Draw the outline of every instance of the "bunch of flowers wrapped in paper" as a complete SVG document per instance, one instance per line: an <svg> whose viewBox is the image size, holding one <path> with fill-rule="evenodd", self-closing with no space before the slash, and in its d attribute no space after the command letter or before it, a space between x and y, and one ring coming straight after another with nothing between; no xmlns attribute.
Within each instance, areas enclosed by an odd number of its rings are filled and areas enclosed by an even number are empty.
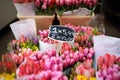
<svg viewBox="0 0 120 80"><path fill-rule="evenodd" d="M100 55L97 59L97 71L96 76L98 80L119 80L120 78L120 57L118 57L118 56L107 53L105 55L101 56Z"/></svg>

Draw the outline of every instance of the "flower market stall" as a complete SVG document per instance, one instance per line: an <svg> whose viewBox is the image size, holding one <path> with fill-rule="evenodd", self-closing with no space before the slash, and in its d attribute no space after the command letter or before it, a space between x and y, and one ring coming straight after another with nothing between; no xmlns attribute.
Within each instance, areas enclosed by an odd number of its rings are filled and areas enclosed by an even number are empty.
<svg viewBox="0 0 120 80"><path fill-rule="evenodd" d="M38 29L38 28L35 17L39 19L40 17L35 14L49 14L53 15L52 12L56 11L57 14L60 15L58 19L59 19L69 14L71 14L68 16L74 16L74 9L78 9L79 11L79 7L86 7L90 9L94 9L92 5L95 5L96 1L97 0L13 0L15 4L16 3L20 3L22 4L35 1L36 8L38 12L25 18L24 20L20 20L10 24L10 27L15 37L15 39L9 42L7 46L8 48L9 53L6 53L2 55L2 60L0 63L0 80L120 80L120 39L112 37L107 36L100 31L97 26L93 27L88 25L85 25L85 23L79 24L66 23L58 25L54 25L48 24L50 25L46 27L42 27L42 29ZM42 21L46 24L47 24L46 21ZM39 10L41 11L43 12L39 12ZM73 13L69 12L72 11ZM69 6L71 7L66 7ZM62 12L60 11L63 10ZM50 19L45 19L48 20Z"/></svg>
<svg viewBox="0 0 120 80"><path fill-rule="evenodd" d="M119 80L120 78L120 68L119 64L120 62L119 57L120 59L119 51L116 49L117 48L119 49L119 44L117 43L118 47L114 48L109 48L111 53L109 53L109 50L105 49L103 52L101 51L102 54L97 57L96 58L98 52L100 52L99 49L101 50L98 45L100 43L99 40L95 40L98 39L102 39L96 36L98 35L102 35L100 36L105 39L101 41L103 47L105 47L106 46L102 42L107 39L104 35L99 32L97 28L93 28L89 26L77 26L70 24L59 26L61 25L52 25L49 29L43 30L39 30L37 36L33 36L33 38L30 38L32 37L26 34L30 34L28 33L34 34L34 30L33 32L29 31L25 33L23 36L20 32L19 38L18 40L16 36L16 39L8 43L8 50L9 50L11 54L6 54L2 56L2 59L0 71L1 72L0 77L1 79L6 80L9 78L17 80L107 80L105 79L112 80ZM114 42L113 44L107 44L112 46L113 45L117 42L120 42L119 38L118 40L113 38L112 42ZM115 53L115 50L118 55L114 54L111 54L112 52ZM26 22L27 21L31 20L26 19L25 23L30 24ZM22 21L19 21L12 24L14 24ZM20 25L22 24L18 24L16 25ZM19 27L17 28L21 28L23 27ZM70 36L74 35L74 37ZM95 39L93 38L96 37Z"/></svg>

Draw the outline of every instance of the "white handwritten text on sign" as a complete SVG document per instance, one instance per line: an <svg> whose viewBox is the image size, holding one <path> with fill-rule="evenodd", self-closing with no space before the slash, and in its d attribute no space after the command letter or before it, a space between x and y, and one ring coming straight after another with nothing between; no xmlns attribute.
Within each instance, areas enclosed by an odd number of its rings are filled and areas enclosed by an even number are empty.
<svg viewBox="0 0 120 80"><path fill-rule="evenodd" d="M73 30L70 28L58 25L52 25L49 30L49 36L50 38L62 41L73 41L74 39L74 30Z"/></svg>

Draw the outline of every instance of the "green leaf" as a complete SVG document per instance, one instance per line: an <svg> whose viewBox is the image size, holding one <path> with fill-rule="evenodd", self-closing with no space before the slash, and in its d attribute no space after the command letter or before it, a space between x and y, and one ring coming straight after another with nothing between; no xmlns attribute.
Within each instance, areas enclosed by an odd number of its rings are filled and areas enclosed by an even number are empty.
<svg viewBox="0 0 120 80"><path fill-rule="evenodd" d="M59 16L62 16L63 12L67 11L64 9L62 11L61 9L58 13Z"/></svg>

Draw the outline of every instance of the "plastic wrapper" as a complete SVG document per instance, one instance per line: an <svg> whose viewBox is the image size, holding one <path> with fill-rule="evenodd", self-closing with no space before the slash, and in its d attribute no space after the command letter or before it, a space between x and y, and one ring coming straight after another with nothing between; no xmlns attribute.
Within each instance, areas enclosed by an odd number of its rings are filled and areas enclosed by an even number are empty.
<svg viewBox="0 0 120 80"><path fill-rule="evenodd" d="M17 40L18 40L21 35L23 35L28 38L30 39L34 39L32 38L37 37L36 26L35 20L33 19L25 19L23 20L22 20L15 22L11 24L10 25L11 28L14 35Z"/></svg>
<svg viewBox="0 0 120 80"><path fill-rule="evenodd" d="M86 8L78 8L80 9L76 9L72 11L67 11L62 13L64 14L61 15L66 16L74 15L77 16L90 16L91 12L91 11Z"/></svg>
<svg viewBox="0 0 120 80"><path fill-rule="evenodd" d="M27 3L14 3L14 5L17 11L18 15L23 16L31 16L35 15L35 13L34 2L31 2Z"/></svg>
<svg viewBox="0 0 120 80"><path fill-rule="evenodd" d="M94 43L95 57L95 61L94 59L95 63L94 65L97 69L96 62L98 56L102 56L106 54L106 53L110 53L116 55L116 56L120 56L120 39L118 38L107 36L102 35L98 36L94 36Z"/></svg>
<svg viewBox="0 0 120 80"><path fill-rule="evenodd" d="M45 51L49 49L53 49L57 50L57 47L58 43L50 44L51 43L46 43L40 40L39 41L39 48L41 51Z"/></svg>

